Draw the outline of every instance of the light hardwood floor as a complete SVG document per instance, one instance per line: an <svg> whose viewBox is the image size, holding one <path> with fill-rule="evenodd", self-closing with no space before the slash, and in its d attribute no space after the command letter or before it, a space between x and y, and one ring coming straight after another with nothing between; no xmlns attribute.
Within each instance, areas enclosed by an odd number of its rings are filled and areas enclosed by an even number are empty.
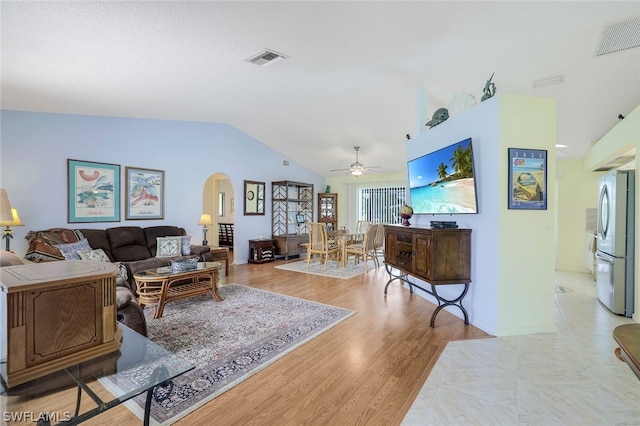
<svg viewBox="0 0 640 426"><path fill-rule="evenodd" d="M180 420L175 425L298 425L302 424L325 425L350 425L363 424L400 425L447 342L454 340L485 338L491 336L472 326L464 326L462 320L445 311L439 313L434 330L429 327L429 319L436 306L396 284L392 284L386 297L383 292L388 276L382 267L348 280L329 278L275 269L276 263L232 265L228 277L222 275L220 285L235 283L355 310L357 314L324 333ZM140 420L121 405L84 424L139 425ZM67 394L72 407L75 392Z"/></svg>

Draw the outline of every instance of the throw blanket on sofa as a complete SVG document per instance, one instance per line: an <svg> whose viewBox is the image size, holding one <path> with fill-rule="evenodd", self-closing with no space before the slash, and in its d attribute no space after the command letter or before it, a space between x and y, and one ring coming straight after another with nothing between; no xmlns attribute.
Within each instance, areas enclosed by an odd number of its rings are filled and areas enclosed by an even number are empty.
<svg viewBox="0 0 640 426"><path fill-rule="evenodd" d="M64 255L54 246L60 244L66 244L80 241L83 237L81 231L62 228L56 228L43 231L29 231L25 238L30 242L27 252L23 258L35 262L43 262L50 261L65 260Z"/></svg>

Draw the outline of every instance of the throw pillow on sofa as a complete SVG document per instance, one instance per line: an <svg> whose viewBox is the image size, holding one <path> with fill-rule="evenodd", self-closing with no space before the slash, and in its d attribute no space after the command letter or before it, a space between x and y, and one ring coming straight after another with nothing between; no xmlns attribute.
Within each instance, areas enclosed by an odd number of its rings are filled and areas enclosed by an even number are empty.
<svg viewBox="0 0 640 426"><path fill-rule="evenodd" d="M81 260L93 261L104 262L110 262L110 260L106 254L103 249L96 249L87 251L81 250L77 252Z"/></svg>
<svg viewBox="0 0 640 426"><path fill-rule="evenodd" d="M182 255L190 255L191 253L191 236L182 236L182 241L181 239L182 247Z"/></svg>
<svg viewBox="0 0 640 426"><path fill-rule="evenodd" d="M174 257L182 255L182 237L178 236L176 237L157 237L157 246L156 257Z"/></svg>
<svg viewBox="0 0 640 426"><path fill-rule="evenodd" d="M81 259L78 253L80 251L93 251L86 238L85 237L79 241L73 243L65 244L59 244L54 246L62 253L66 260L74 260Z"/></svg>

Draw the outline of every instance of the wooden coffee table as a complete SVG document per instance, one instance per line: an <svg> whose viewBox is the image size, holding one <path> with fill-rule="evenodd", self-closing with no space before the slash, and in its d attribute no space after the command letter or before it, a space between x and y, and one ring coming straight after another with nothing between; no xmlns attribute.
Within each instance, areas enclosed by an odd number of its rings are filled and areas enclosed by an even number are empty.
<svg viewBox="0 0 640 426"><path fill-rule="evenodd" d="M180 272L173 272L170 266L142 271L134 275L137 288L138 298L140 306L151 305L154 309L154 319L162 317L164 306L167 302L201 295L210 293L217 302L222 301L217 289L218 274L221 267L220 262L202 262L197 264L197 269Z"/></svg>

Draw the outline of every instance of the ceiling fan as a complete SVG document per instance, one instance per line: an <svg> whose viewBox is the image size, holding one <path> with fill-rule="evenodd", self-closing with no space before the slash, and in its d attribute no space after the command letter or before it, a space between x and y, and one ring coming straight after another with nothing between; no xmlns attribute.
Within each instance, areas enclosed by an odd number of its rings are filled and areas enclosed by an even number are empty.
<svg viewBox="0 0 640 426"><path fill-rule="evenodd" d="M338 171L348 171L352 175L356 177L361 175L366 172L371 171L373 169L380 168L380 166L365 166L358 161L358 152L361 146L354 146L356 153L356 161L349 166L349 168L335 169L330 170L331 172Z"/></svg>

